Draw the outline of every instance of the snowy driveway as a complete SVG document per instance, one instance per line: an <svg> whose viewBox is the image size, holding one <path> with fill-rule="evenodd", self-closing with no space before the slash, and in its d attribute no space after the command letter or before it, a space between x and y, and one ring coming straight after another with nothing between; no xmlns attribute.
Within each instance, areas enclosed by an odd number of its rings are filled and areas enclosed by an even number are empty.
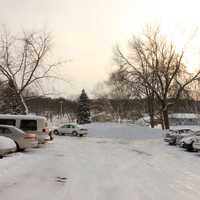
<svg viewBox="0 0 200 200"><path fill-rule="evenodd" d="M171 199L176 200L196 200L200 199L200 154L194 153L189 153L171 146L167 146L161 139L135 140L87 137L83 138L79 138L63 136L57 136L55 141L40 148L31 150L29 152L13 154L6 158L0 160L0 200L11 200L15 199L26 200L42 200L46 199L51 200L167 200Z"/></svg>

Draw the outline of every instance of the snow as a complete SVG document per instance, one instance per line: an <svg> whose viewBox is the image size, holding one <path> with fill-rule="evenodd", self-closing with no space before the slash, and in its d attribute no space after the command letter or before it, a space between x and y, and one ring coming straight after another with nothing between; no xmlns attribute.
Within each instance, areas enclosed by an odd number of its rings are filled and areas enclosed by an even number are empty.
<svg viewBox="0 0 200 200"><path fill-rule="evenodd" d="M200 153L189 153L179 148L173 146L169 146L164 143L162 137L162 132L158 130L130 125L109 123L101 124L92 124L86 125L90 131L89 137L78 137L56 136L54 141L47 144L38 149L33 149L23 153L17 153L4 159L0 160L0 194L2 200L16 199L18 195L21 200L41 200L45 199L52 200L118 200L196 200L200 199Z"/></svg>
<svg viewBox="0 0 200 200"><path fill-rule="evenodd" d="M46 118L42 116L32 115L34 114L26 115L18 115L4 114L0 114L0 119L30 119L34 120L35 118L35 120L39 119L46 120Z"/></svg>
<svg viewBox="0 0 200 200"><path fill-rule="evenodd" d="M174 114L169 114L169 118L173 118L184 119L199 119L200 117L200 115L199 114L191 113L172 113Z"/></svg>
<svg viewBox="0 0 200 200"><path fill-rule="evenodd" d="M143 127L133 124L116 123L112 123L108 122L109 123L95 123L83 125L81 125L87 128L88 128L88 136L93 137L113 138L133 139L149 139L158 138L162 137L163 132L161 130L157 129L151 129L147 127Z"/></svg>
<svg viewBox="0 0 200 200"><path fill-rule="evenodd" d="M200 115L199 114L191 113L171 113L173 114L169 114L169 119L182 119L180 120L184 119L187 120L185 119L189 120L200 119ZM150 118L149 116L145 114L145 116L135 121L135 125L136 124L143 126L148 126L150 122Z"/></svg>
<svg viewBox="0 0 200 200"><path fill-rule="evenodd" d="M170 129L173 130L187 129L189 129L193 131L200 131L200 126L196 125L192 126L194 125L181 125L177 126L170 126Z"/></svg>

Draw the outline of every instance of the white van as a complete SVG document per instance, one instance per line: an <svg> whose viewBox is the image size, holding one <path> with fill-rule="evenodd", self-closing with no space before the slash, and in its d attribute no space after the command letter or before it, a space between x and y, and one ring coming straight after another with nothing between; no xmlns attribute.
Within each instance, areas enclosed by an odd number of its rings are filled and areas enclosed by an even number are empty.
<svg viewBox="0 0 200 200"><path fill-rule="evenodd" d="M40 143L45 143L46 140L49 140L49 132L46 118L41 116L31 115L14 115L4 114L0 114L0 125L11 125L16 127L28 133L33 133L37 135L38 141Z"/></svg>

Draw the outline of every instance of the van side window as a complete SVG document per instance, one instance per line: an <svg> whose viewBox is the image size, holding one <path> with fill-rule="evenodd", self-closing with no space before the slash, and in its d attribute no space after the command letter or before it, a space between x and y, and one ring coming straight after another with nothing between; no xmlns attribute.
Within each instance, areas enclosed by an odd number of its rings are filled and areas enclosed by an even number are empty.
<svg viewBox="0 0 200 200"><path fill-rule="evenodd" d="M0 119L0 124L3 125L9 125L16 126L16 120L14 119Z"/></svg>
<svg viewBox="0 0 200 200"><path fill-rule="evenodd" d="M37 130L37 120L21 120L20 129L24 130L24 131L28 130L33 131Z"/></svg>

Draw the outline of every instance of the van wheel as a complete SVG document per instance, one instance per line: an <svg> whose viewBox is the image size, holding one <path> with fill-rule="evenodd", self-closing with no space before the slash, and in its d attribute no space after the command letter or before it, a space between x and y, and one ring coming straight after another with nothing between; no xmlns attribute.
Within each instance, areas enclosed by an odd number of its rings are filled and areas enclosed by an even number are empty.
<svg viewBox="0 0 200 200"><path fill-rule="evenodd" d="M79 137L82 137L83 135L84 134L79 134Z"/></svg>
<svg viewBox="0 0 200 200"><path fill-rule="evenodd" d="M75 131L73 131L72 134L73 136L77 136L79 134Z"/></svg>
<svg viewBox="0 0 200 200"><path fill-rule="evenodd" d="M59 134L58 130L54 130L54 134L56 135L60 135Z"/></svg>

